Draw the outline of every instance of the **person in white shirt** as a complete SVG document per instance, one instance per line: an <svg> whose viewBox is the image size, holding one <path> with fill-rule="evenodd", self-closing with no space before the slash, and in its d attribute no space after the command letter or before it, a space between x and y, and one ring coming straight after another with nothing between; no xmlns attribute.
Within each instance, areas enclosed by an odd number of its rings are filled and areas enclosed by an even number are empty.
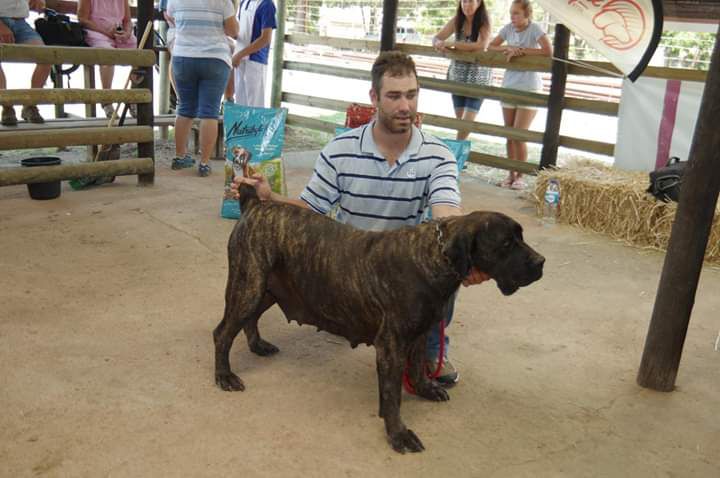
<svg viewBox="0 0 720 478"><path fill-rule="evenodd" d="M176 155L172 163L172 169L180 169L192 167L195 162L188 152L188 140L194 118L201 118L200 133L201 157L197 173L202 177L208 176L211 171L209 160L217 134L220 103L231 72L231 50L226 37L236 37L240 29L235 16L234 6L231 0L168 0L166 17L176 30L172 56L172 69L179 99L175 127Z"/></svg>
<svg viewBox="0 0 720 478"><path fill-rule="evenodd" d="M532 21L532 7L529 0L513 0L510 9L511 23L505 25L491 42L487 50L502 51L508 61L515 57L529 55L552 56L552 47L547 36L540 26ZM539 72L514 70L506 69L502 86L507 88L533 92L539 92L543 88ZM535 108L502 102L502 107L505 126L524 129L529 128L537 112ZM522 141L507 139L507 151L508 159L527 162L527 144ZM508 177L502 182L501 186L519 190L525 189L526 185L520 172L510 171Z"/></svg>

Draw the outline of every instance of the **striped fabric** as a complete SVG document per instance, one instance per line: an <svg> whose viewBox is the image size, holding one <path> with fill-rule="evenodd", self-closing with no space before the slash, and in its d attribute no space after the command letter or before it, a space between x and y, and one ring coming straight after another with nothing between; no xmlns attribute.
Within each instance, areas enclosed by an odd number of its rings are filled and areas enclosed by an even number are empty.
<svg viewBox="0 0 720 478"><path fill-rule="evenodd" d="M300 196L316 212L324 214L337 207L336 217L338 221L365 230L389 230L420 223L426 207L441 204L460 206L460 195L457 183L457 167L455 158L447 147L439 140L413 127L411 141L392 169L378 150L372 136L373 122L339 135L323 149L316 163L312 178Z"/></svg>
<svg viewBox="0 0 720 478"><path fill-rule="evenodd" d="M172 54L178 57L201 58L214 58L223 61L232 67L230 47L226 38L223 25L225 19L234 16L235 12L232 0L168 0L167 7L168 14L174 18L176 27L175 40Z"/></svg>

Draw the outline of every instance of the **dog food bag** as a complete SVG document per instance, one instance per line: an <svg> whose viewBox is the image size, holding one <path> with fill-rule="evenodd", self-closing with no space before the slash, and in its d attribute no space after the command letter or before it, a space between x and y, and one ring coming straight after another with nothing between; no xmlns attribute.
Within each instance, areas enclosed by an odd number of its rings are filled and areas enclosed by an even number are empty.
<svg viewBox="0 0 720 478"><path fill-rule="evenodd" d="M287 192L282 153L284 142L285 122L287 114L287 109L262 108L242 106L231 103L225 103L223 116L226 154L224 191L221 208L222 218L238 219L241 214L238 201L233 197L231 185L235 175L241 175L244 168L252 172L258 172L265 176L274 192L285 195Z"/></svg>

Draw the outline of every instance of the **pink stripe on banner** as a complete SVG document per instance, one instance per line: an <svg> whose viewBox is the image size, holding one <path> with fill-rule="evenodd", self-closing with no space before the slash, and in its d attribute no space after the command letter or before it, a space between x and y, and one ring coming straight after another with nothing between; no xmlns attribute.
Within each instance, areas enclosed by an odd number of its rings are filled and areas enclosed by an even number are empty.
<svg viewBox="0 0 720 478"><path fill-rule="evenodd" d="M667 80L662 117L658 134L658 142L655 169L665 166L669 158L672 137L676 120L677 108L681 86L681 80Z"/></svg>

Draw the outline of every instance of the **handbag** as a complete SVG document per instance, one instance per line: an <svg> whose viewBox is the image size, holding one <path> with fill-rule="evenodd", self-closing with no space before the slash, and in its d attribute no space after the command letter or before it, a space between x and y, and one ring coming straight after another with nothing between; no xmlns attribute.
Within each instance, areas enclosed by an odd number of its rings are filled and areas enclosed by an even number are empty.
<svg viewBox="0 0 720 478"><path fill-rule="evenodd" d="M650 184L647 191L661 201L666 203L671 200L677 202L679 198L685 168L688 161L682 161L677 157L671 157L665 167L663 167L649 173Z"/></svg>
<svg viewBox="0 0 720 478"><path fill-rule="evenodd" d="M78 22L74 22L70 20L69 16L60 14L51 9L45 9L44 13L45 17L40 17L35 20L35 29L42 38L46 45L71 46L87 46L84 40L84 31L82 27Z"/></svg>

